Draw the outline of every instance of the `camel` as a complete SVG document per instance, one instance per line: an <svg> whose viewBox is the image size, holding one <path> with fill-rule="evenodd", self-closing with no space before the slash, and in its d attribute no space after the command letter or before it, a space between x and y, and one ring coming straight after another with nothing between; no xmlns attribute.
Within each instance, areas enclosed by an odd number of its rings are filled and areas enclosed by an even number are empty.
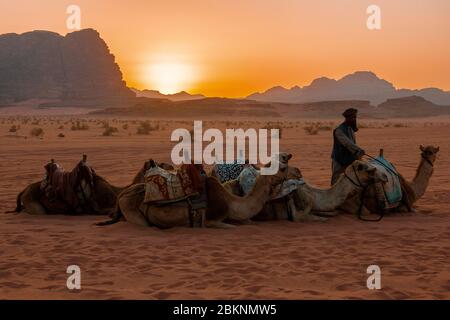
<svg viewBox="0 0 450 320"><path fill-rule="evenodd" d="M412 206L416 202L423 196L427 188L434 169L433 168L439 151L439 147L435 147L431 145L425 147L420 144L421 158L415 176L412 181L407 181L403 176L399 174L400 182L402 186L402 201L394 208L392 208L388 211L401 212L412 212L413 210ZM364 198L364 204L361 208L361 215L368 215L376 212L379 210L376 200L375 189L371 186L367 191ZM359 211L361 200L361 194L360 194L348 199L343 205L342 210L359 215Z"/></svg>
<svg viewBox="0 0 450 320"><path fill-rule="evenodd" d="M272 190L284 180L285 173L283 172L284 164L280 162L280 169L278 173L274 175L262 175L258 177L254 188L247 196L243 197L236 196L225 189L216 177L206 177L206 184L208 204L207 209L198 209L198 215L204 216L204 226L214 228L231 228L235 226L224 222L225 219L231 219L235 221L246 221L250 219L259 212L270 197ZM117 214L112 220L96 224L102 226L112 224L118 222L123 219L129 222L142 226L156 226L160 228L165 228L193 225L190 217L188 208L174 204L169 204L162 206L144 204L145 187L145 183L138 183L126 189L118 196L117 207Z"/></svg>
<svg viewBox="0 0 450 320"><path fill-rule="evenodd" d="M352 165L348 167L344 175L330 188L325 190L316 188L310 185L306 182L299 186L297 190L293 192L292 198L294 206L288 201L281 199L275 202L271 201L253 219L263 221L278 219L287 219L286 207L293 212L292 220L297 222L318 221L326 221L326 218L313 215L312 212L318 212L326 216L331 216L335 214L325 212L331 212L344 203L347 198L371 183L387 181L387 176L378 174L376 168L370 164L360 161L355 161ZM229 183L235 193L237 189L234 183ZM298 214L297 210L304 210Z"/></svg>
<svg viewBox="0 0 450 320"><path fill-rule="evenodd" d="M111 214L114 210L116 205L117 195L127 187L118 187L111 184L105 179L98 175L93 175L93 188L92 193L93 199L92 203L95 203L95 214L102 215ZM18 195L16 201L16 209L8 212L13 213L19 213L23 211L29 214L36 215L43 215L52 213L53 212L40 201L42 194L41 187L42 181L38 181L30 184L21 192ZM145 173L148 169L150 165L150 161L146 161L143 166L138 172L129 186L133 184L143 182ZM161 163L160 166L169 169L173 168L170 164Z"/></svg>

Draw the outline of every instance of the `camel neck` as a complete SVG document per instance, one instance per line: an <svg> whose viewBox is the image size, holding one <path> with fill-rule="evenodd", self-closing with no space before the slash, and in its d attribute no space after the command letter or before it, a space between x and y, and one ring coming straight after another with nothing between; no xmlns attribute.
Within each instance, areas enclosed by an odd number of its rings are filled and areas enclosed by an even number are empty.
<svg viewBox="0 0 450 320"><path fill-rule="evenodd" d="M266 176L259 176L257 180L255 185L252 190L248 195L244 197L230 196L228 203L230 210L230 218L234 220L246 220L250 219L259 213L263 208L265 204L270 192L270 186L267 181Z"/></svg>
<svg viewBox="0 0 450 320"><path fill-rule="evenodd" d="M433 172L433 168L432 164L427 161L423 159L421 159L420 163L415 176L411 184L411 188L412 188L415 194L416 198L416 200L422 197L426 190Z"/></svg>
<svg viewBox="0 0 450 320"><path fill-rule="evenodd" d="M345 202L345 201L352 192L359 188L352 183L347 177L343 176L328 190L329 198L331 200L333 207L335 207L339 206L343 203Z"/></svg>
<svg viewBox="0 0 450 320"><path fill-rule="evenodd" d="M327 189L320 189L312 187L309 187L313 194L314 200L314 210L321 211L332 211L343 204L350 194L359 188L352 183L349 179L344 176L342 176L331 188Z"/></svg>

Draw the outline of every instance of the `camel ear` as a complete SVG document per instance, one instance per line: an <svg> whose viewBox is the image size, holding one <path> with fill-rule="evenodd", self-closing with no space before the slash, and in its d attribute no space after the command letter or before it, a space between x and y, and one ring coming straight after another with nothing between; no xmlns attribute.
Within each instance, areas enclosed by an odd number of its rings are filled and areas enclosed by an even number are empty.
<svg viewBox="0 0 450 320"><path fill-rule="evenodd" d="M425 148L421 145L420 146L420 150L423 152Z"/></svg>
<svg viewBox="0 0 450 320"><path fill-rule="evenodd" d="M290 160L292 158L292 154L288 154L287 158L288 156L288 160Z"/></svg>
<svg viewBox="0 0 450 320"><path fill-rule="evenodd" d="M439 146L434 149L435 153L439 152L440 148Z"/></svg>

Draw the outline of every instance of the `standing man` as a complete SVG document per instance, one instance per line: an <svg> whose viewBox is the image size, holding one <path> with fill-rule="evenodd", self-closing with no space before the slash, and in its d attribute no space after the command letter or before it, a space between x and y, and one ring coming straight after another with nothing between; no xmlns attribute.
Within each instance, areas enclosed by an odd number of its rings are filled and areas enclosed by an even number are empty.
<svg viewBox="0 0 450 320"><path fill-rule="evenodd" d="M333 185L337 181L339 177L352 162L361 158L366 152L356 144L355 132L358 132L357 123L357 109L349 108L342 114L345 118L345 121L336 128L333 132L333 136L334 140L332 154L332 175L331 184Z"/></svg>

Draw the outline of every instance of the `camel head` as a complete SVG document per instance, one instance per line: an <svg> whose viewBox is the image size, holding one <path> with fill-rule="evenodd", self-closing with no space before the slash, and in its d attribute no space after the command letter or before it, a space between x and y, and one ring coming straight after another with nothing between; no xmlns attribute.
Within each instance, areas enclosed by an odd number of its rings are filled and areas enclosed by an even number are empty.
<svg viewBox="0 0 450 320"><path fill-rule="evenodd" d="M424 160L429 162L432 166L433 165L437 157L437 153L439 152L439 147L435 147L431 145L425 147L421 145L420 144L421 156Z"/></svg>
<svg viewBox="0 0 450 320"><path fill-rule="evenodd" d="M288 161L292 158L292 154L283 152L281 152L276 154L272 156L273 161L278 161L279 165L279 169L283 171L287 168L288 168ZM266 167L268 167L267 168L271 166L271 162L268 163L263 166Z"/></svg>
<svg viewBox="0 0 450 320"><path fill-rule="evenodd" d="M282 152L278 154L278 156L279 166L280 170L285 170L288 166L288 161L292 158L292 154L283 152Z"/></svg>
<svg viewBox="0 0 450 320"><path fill-rule="evenodd" d="M355 160L345 171L345 175L356 185L363 187L373 183L377 183L379 182L384 183L388 181L387 175L378 171L375 166L363 161Z"/></svg>

